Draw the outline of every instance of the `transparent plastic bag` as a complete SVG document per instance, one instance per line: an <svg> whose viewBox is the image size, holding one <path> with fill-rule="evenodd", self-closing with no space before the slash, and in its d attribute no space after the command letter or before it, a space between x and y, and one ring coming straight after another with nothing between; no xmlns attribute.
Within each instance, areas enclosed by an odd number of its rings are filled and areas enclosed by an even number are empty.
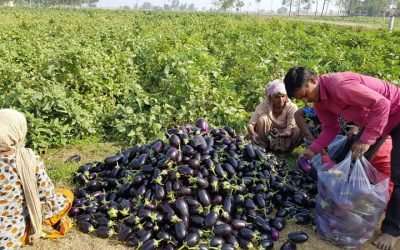
<svg viewBox="0 0 400 250"><path fill-rule="evenodd" d="M328 154L333 161L337 163L343 161L343 160L350 150L351 145L351 141L347 136L341 135L337 135L333 141L329 144L328 149Z"/></svg>
<svg viewBox="0 0 400 250"><path fill-rule="evenodd" d="M388 202L389 198L387 190L389 185L389 179L381 174L364 158L352 162L351 152L349 152L344 160L328 170L318 172L318 193L316 201L316 224L318 232L323 238L341 246L350 247L357 247L364 243L371 238Z"/></svg>

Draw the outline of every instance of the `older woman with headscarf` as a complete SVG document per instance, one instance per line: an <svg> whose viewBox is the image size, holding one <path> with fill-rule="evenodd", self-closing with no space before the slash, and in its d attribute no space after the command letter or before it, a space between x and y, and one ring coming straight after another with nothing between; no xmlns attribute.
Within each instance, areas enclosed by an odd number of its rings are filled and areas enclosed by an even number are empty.
<svg viewBox="0 0 400 250"><path fill-rule="evenodd" d="M257 106L255 111L252 115L248 127L249 135L253 142L273 151L286 152L291 151L294 147L298 146L301 141L300 132L295 122L294 115L297 110L297 106L288 99L283 81L279 80L275 80L266 85L265 91L265 98L263 102Z"/></svg>
<svg viewBox="0 0 400 250"><path fill-rule="evenodd" d="M67 215L71 207L73 199L73 194L68 190L63 189L55 190L54 186L47 174L43 163L35 153L24 145L27 132L27 124L25 116L21 113L10 109L2 109L0 112L0 249L17 249L23 245L31 243L40 238L57 238L62 236L70 229L72 224Z"/></svg>

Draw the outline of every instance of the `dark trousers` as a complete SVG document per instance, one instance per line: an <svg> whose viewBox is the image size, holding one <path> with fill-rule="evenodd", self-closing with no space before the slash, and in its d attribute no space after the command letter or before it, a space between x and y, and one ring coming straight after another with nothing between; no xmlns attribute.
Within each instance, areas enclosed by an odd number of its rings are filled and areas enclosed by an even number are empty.
<svg viewBox="0 0 400 250"><path fill-rule="evenodd" d="M391 152L391 179L394 184L394 188L388 205L386 213L385 218L382 225L382 232L394 236L400 236L400 124L394 129L393 129L390 135L392 136L393 148Z"/></svg>

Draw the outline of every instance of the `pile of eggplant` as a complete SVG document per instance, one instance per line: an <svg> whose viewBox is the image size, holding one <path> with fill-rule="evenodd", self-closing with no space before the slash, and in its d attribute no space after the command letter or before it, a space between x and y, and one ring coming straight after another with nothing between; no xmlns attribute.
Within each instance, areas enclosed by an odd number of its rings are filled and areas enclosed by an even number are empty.
<svg viewBox="0 0 400 250"><path fill-rule="evenodd" d="M291 169L285 161L255 145L248 143L231 128L209 128L205 119L199 119L194 126L190 125L169 129L164 140L157 140L145 145L137 145L126 149L115 155L108 157L102 162L95 162L82 165L74 176L76 199L70 213L76 219L78 227L82 232L91 233L103 238L117 238L133 248L146 250L153 249L273 249L283 229L289 221L303 225L313 223L312 210L315 205L316 185L312 178L303 174L301 170ZM296 244L307 241L308 235L303 232L291 232L281 248L287 250L296 249Z"/></svg>

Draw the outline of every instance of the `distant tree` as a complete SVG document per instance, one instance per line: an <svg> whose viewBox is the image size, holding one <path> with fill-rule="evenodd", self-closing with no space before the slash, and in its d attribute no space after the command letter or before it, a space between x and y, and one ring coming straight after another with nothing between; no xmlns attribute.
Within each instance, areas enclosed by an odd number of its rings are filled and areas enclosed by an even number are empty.
<svg viewBox="0 0 400 250"><path fill-rule="evenodd" d="M221 10L225 10L223 11L229 10L234 8L238 11L245 5L244 1L240 0L217 0L215 3L216 7Z"/></svg>
<svg viewBox="0 0 400 250"><path fill-rule="evenodd" d="M292 14L292 9L295 3L297 10L297 15L300 15L300 11L302 10L306 10L308 12L311 7L313 0L282 0L282 5L285 6L289 7L289 16L293 15Z"/></svg>
<svg viewBox="0 0 400 250"><path fill-rule="evenodd" d="M281 7L277 9L277 13L280 14L287 14L288 13L288 9L285 7Z"/></svg>
<svg viewBox="0 0 400 250"><path fill-rule="evenodd" d="M141 9L147 10L151 10L153 6L152 5L150 2L144 2L140 8Z"/></svg>
<svg viewBox="0 0 400 250"><path fill-rule="evenodd" d="M282 0L282 5L284 6L288 6L289 8L289 10L288 15L291 16L293 3L293 0Z"/></svg>

